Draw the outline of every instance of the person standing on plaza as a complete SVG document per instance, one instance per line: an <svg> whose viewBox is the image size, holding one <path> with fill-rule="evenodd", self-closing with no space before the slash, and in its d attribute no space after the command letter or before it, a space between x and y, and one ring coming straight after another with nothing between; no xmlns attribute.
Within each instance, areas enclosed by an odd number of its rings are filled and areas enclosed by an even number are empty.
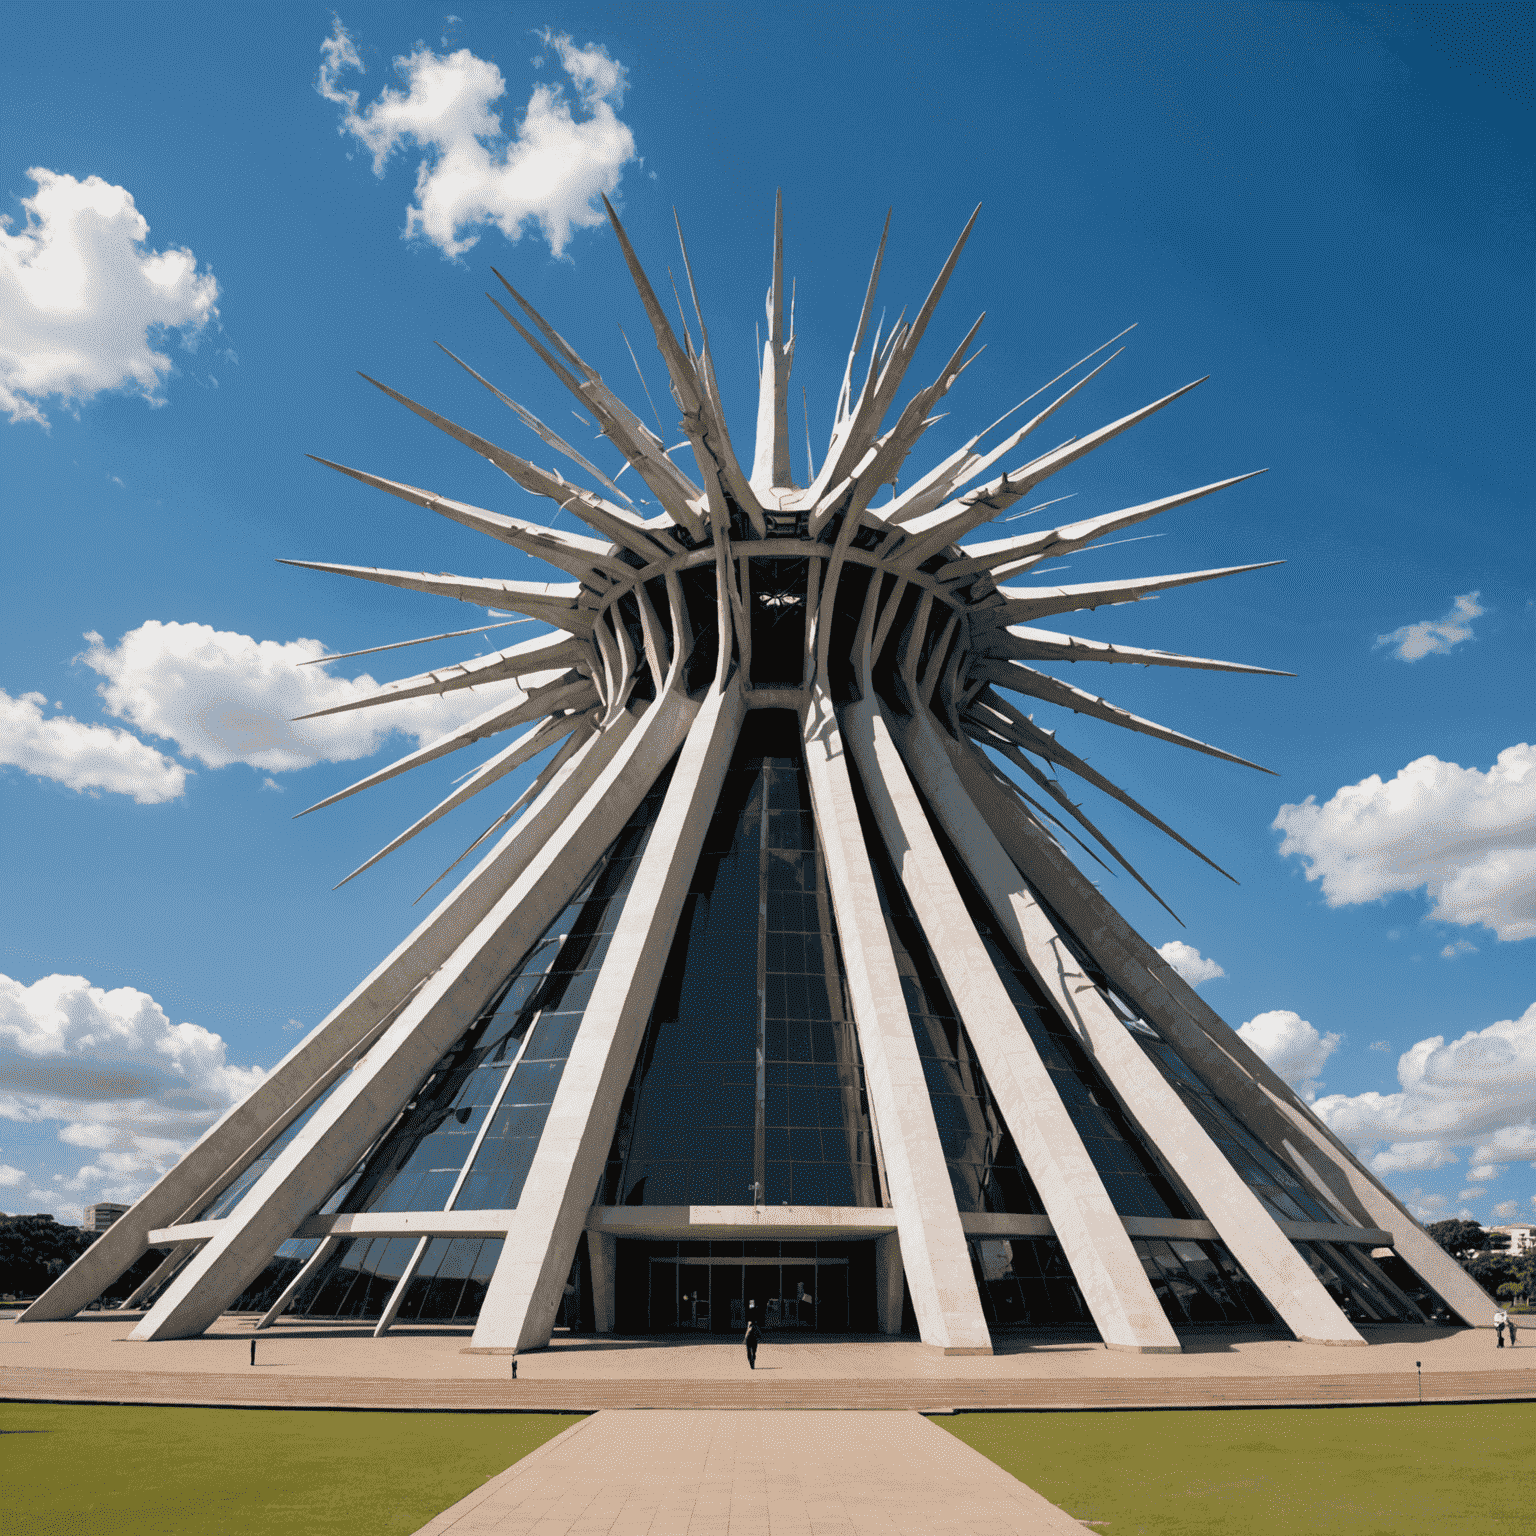
<svg viewBox="0 0 1536 1536"><path fill-rule="evenodd" d="M1506 1313L1506 1324L1508 1331L1510 1347L1514 1348L1517 1335L1517 1329L1514 1315L1510 1313Z"/></svg>
<svg viewBox="0 0 1536 1536"><path fill-rule="evenodd" d="M760 1338L760 1334L755 1319L748 1321L744 1339L749 1368L755 1370L755 1364Z"/></svg>
<svg viewBox="0 0 1536 1536"><path fill-rule="evenodd" d="M1507 1316L1503 1309L1495 1310L1494 1318L1496 1335L1496 1347L1500 1349L1505 1348L1505 1328L1507 1320Z"/></svg>

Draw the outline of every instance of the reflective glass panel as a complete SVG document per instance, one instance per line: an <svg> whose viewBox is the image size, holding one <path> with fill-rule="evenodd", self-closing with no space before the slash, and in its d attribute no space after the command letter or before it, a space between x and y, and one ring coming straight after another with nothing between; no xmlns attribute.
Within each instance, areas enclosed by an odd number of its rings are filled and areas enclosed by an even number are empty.
<svg viewBox="0 0 1536 1536"><path fill-rule="evenodd" d="M344 1075L322 1093L277 1136L251 1164L231 1181L194 1219L198 1221L218 1219L228 1215L243 1197L294 1139L344 1078Z"/></svg>
<svg viewBox="0 0 1536 1536"><path fill-rule="evenodd" d="M1054 1238L1016 1238L1012 1239L973 1239L968 1244L982 1305L989 1327L996 1330L1030 1327L1094 1324L1060 1245Z"/></svg>
<svg viewBox="0 0 1536 1536"><path fill-rule="evenodd" d="M929 812L929 822L972 921L1087 1150L1118 1214L1200 1220L1192 1198L1178 1187L1128 1117L1089 1056L997 926L991 912L945 834Z"/></svg>
<svg viewBox="0 0 1536 1536"><path fill-rule="evenodd" d="M959 1210L1044 1214L1044 1205L1004 1122L965 1029L949 997L902 884L885 851L858 780L854 777L862 824L882 908L928 1088L940 1140Z"/></svg>
<svg viewBox="0 0 1536 1536"><path fill-rule="evenodd" d="M1135 1239L1131 1241L1151 1284L1168 1317L1176 1327L1188 1324L1268 1324L1274 1319L1258 1291L1223 1244L1214 1241Z"/></svg>
<svg viewBox="0 0 1536 1536"><path fill-rule="evenodd" d="M766 1203L875 1206L881 1202L861 1061L848 1001L822 856L817 844L796 716L787 710L748 713L697 864L611 1150L601 1198L606 1205L752 1204L755 1190Z"/></svg>
<svg viewBox="0 0 1536 1536"><path fill-rule="evenodd" d="M346 1212L454 1209L501 1209L515 1207L586 1004L670 778L671 768L662 774L582 888L496 994L493 1001L434 1067L381 1145L347 1182L339 1207Z"/></svg>

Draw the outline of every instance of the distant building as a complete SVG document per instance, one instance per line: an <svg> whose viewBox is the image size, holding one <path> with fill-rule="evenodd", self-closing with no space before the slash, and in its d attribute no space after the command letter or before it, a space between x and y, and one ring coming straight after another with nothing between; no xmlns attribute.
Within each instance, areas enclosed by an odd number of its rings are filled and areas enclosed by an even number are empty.
<svg viewBox="0 0 1536 1536"><path fill-rule="evenodd" d="M1536 1225L1528 1222L1515 1222L1487 1228L1490 1234L1503 1234L1509 1238L1508 1252L1513 1256L1536 1250Z"/></svg>
<svg viewBox="0 0 1536 1536"><path fill-rule="evenodd" d="M97 1233L105 1231L130 1209L129 1205L110 1202L99 1202L85 1208L84 1213L83 1227L86 1232Z"/></svg>

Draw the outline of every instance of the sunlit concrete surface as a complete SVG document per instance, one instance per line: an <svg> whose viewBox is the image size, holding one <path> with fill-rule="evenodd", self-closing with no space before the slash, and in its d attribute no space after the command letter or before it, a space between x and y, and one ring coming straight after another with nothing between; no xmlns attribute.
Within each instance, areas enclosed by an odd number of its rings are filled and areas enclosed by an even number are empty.
<svg viewBox="0 0 1536 1536"><path fill-rule="evenodd" d="M570 1429L421 1528L420 1536L606 1534L613 1536L714 1536L842 1536L846 1533L910 1533L917 1536L1080 1536L1085 1527L990 1461L915 1413L630 1412L610 1409Z"/></svg>
<svg viewBox="0 0 1536 1536"><path fill-rule="evenodd" d="M1141 1355L1107 1351L1102 1343L1062 1331L1029 1338L998 1334L993 1356L948 1356L909 1337L766 1334L756 1376L803 1380L886 1380L979 1381L1091 1379L1193 1381L1209 1377L1376 1375L1412 1371L1420 1360L1427 1379L1438 1373L1536 1371L1536 1328L1522 1331L1517 1349L1497 1350L1487 1329L1366 1328L1367 1348L1344 1349L1290 1341L1250 1330L1215 1329L1183 1333L1180 1355ZM265 1375L497 1382L511 1376L508 1356L467 1354L471 1329L399 1325L385 1338L373 1339L371 1324L283 1323L254 1335L249 1318L225 1316L200 1337L145 1344L127 1340L138 1313L93 1312L57 1322L10 1327L0 1312L0 1370L23 1366L70 1370L187 1373L249 1371L250 1340L257 1338L257 1371ZM743 1346L732 1336L622 1337L557 1332L548 1348L517 1356L520 1381L731 1381L748 1377Z"/></svg>

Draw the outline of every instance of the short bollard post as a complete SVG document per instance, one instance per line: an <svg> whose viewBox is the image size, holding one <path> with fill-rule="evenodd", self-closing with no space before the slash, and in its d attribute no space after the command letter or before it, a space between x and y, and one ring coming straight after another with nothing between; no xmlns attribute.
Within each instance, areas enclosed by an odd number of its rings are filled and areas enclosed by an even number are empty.
<svg viewBox="0 0 1536 1536"><path fill-rule="evenodd" d="M1418 1400L1422 1405L1422 1362L1416 1361L1416 1366L1418 1385Z"/></svg>
<svg viewBox="0 0 1536 1536"><path fill-rule="evenodd" d="M518 1368L515 1356L511 1361L511 1378L513 1381L517 1380L518 1374Z"/></svg>

